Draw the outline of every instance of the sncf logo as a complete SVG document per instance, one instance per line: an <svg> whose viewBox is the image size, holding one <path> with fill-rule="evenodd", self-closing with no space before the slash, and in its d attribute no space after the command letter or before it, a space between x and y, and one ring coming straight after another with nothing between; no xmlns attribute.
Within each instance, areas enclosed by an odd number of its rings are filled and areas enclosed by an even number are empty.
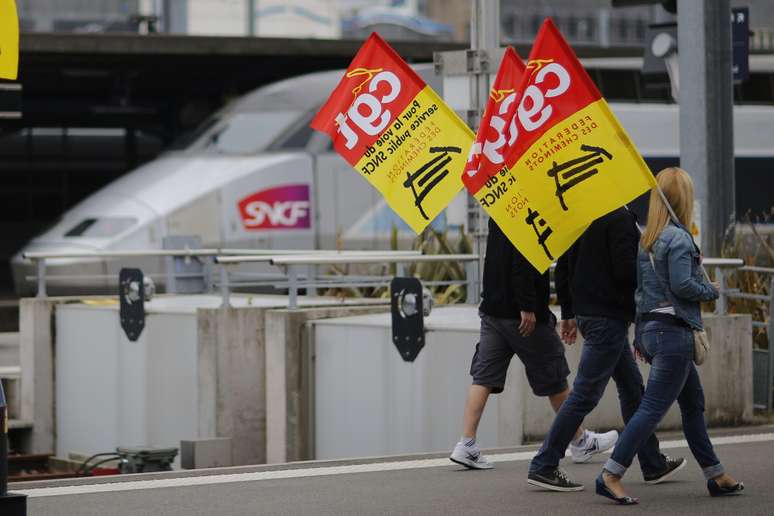
<svg viewBox="0 0 774 516"><path fill-rule="evenodd" d="M242 199L237 203L245 230L284 229L301 229L310 228L310 197L308 184L290 184L276 187L260 191Z"/></svg>

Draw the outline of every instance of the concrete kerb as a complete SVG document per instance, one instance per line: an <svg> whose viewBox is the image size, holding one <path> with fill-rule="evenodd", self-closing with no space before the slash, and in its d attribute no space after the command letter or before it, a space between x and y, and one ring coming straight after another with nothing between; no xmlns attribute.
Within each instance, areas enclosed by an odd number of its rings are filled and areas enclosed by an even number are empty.
<svg viewBox="0 0 774 516"><path fill-rule="evenodd" d="M322 467L357 465L378 462L398 462L410 460L435 459L447 457L449 452L422 453L367 457L347 459L299 461L279 464L252 465L194 470L184 470L126 475L105 476L41 481L16 482L9 484L9 490L26 490L31 489L130 482L194 477L225 474L235 474ZM731 428L717 428L710 430L710 438L733 435L747 435L762 434L774 432L774 425L768 424ZM488 454L528 452L537 452L541 443L532 443L521 446L511 447L488 448L481 450ZM682 432L659 432L659 438L664 441L683 438ZM458 467L450 462L449 467Z"/></svg>

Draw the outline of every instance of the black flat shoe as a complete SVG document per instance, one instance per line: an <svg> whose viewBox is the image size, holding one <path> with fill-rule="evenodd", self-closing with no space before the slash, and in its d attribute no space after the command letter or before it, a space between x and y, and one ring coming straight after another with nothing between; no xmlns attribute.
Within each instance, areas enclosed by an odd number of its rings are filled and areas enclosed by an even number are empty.
<svg viewBox="0 0 774 516"><path fill-rule="evenodd" d="M603 475L600 473L596 480L596 492L597 494L608 498L622 505L634 505L639 503L639 499L628 496L618 497L607 487L603 479Z"/></svg>
<svg viewBox="0 0 774 516"><path fill-rule="evenodd" d="M707 487L709 492L712 497L725 496L729 496L741 494L744 489L744 483L738 482L733 486L729 487L725 487L721 486L713 479L709 479L707 482Z"/></svg>

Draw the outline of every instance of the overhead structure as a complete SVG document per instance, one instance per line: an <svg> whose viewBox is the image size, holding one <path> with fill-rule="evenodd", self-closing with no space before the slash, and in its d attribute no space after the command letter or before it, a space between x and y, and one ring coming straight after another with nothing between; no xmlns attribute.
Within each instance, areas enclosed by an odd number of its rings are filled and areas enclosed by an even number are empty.
<svg viewBox="0 0 774 516"><path fill-rule="evenodd" d="M673 39L666 29L654 39L650 50L654 55L664 58L672 87L673 96L680 106L680 164L694 179L696 205L694 221L699 229L698 237L705 255L720 256L725 239L733 230L736 218L733 119L732 14L729 0L634 0L612 0L612 7L626 7L645 4L658 4L671 13L677 13L677 42Z"/></svg>
<svg viewBox="0 0 774 516"><path fill-rule="evenodd" d="M733 114L731 12L729 0L680 0L678 12L678 36L680 80L679 102L680 108L680 149L681 167L688 171L694 180L695 196L699 204L699 226L703 253L708 256L720 256L725 235L732 230L735 219L735 182Z"/></svg>

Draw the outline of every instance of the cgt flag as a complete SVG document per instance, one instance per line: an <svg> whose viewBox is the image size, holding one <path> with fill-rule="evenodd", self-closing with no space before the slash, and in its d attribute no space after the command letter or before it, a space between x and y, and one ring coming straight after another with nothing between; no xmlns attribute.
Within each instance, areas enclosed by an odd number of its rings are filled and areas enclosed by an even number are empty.
<svg viewBox="0 0 774 516"><path fill-rule="evenodd" d="M549 267L552 260L545 252L531 227L523 222L531 211L527 196L519 189L515 176L505 164L505 150L516 142L517 133L515 112L519 103L517 90L525 73L525 65L512 47L507 47L491 90L488 102L462 179L469 192L496 223L519 251L537 268L542 271Z"/></svg>
<svg viewBox="0 0 774 516"><path fill-rule="evenodd" d="M513 171L521 190L530 202L526 215L515 222L532 232L533 241L540 245L546 259L554 260L566 250L593 220L629 202L655 185L655 181L648 167L571 49L551 20L547 19L539 31L528 61L523 79L517 91L521 97L513 119L509 125L515 133L510 136L512 143L505 152L505 163ZM545 262L530 261L541 271L547 267Z"/></svg>
<svg viewBox="0 0 774 516"><path fill-rule="evenodd" d="M388 204L415 232L420 233L451 201L463 186L460 175L465 165L466 153L473 141L473 133L442 100L400 57L378 34L372 33L353 59L344 77L311 123L311 127L332 137L335 150L384 196Z"/></svg>
<svg viewBox="0 0 774 516"><path fill-rule="evenodd" d="M0 79L8 79L13 80L17 79L19 52L19 27L15 1L13 0L0 0Z"/></svg>
<svg viewBox="0 0 774 516"><path fill-rule="evenodd" d="M508 45L505 51L489 96L488 102L481 120L475 142L471 148L469 159L466 165L466 177L471 178L479 174L483 177L491 176L502 170L505 164L504 152L507 147L515 142L516 136L515 120L513 116L518 105L516 89L520 83L525 71L525 65L514 49Z"/></svg>

